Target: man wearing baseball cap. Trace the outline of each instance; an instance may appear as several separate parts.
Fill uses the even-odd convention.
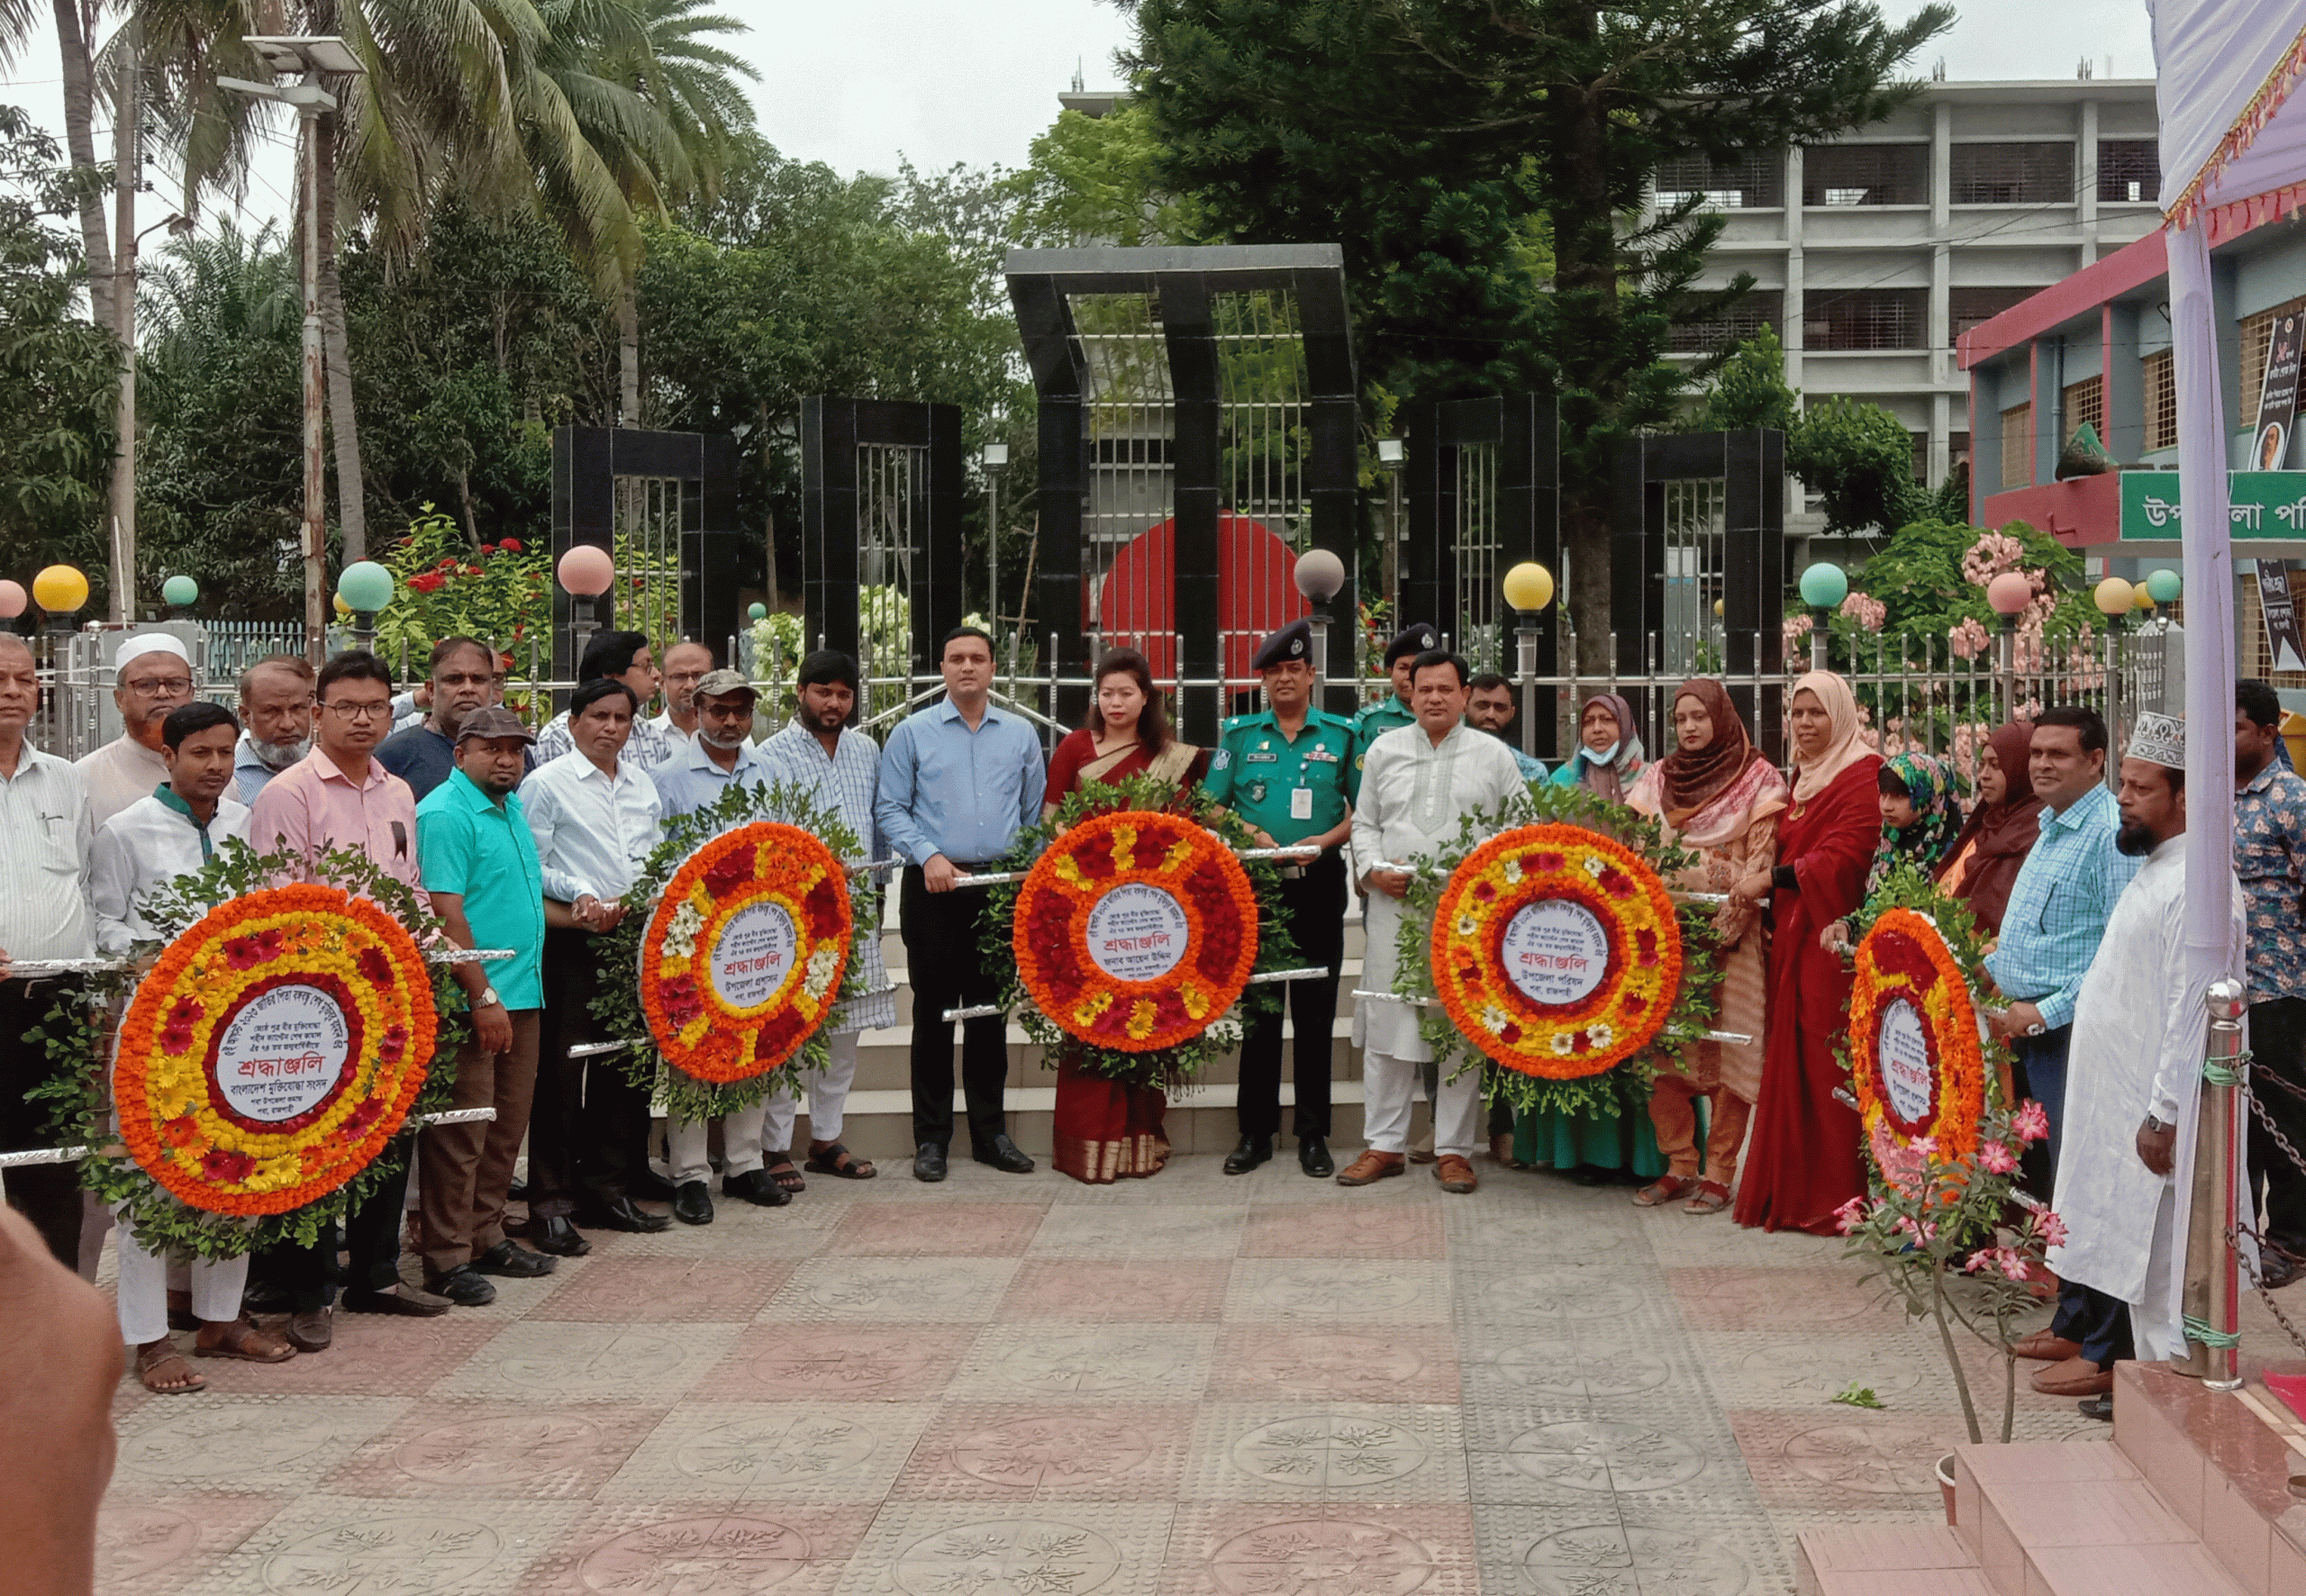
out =
[[[463,1306],[485,1306],[497,1295],[486,1275],[531,1279],[553,1272],[556,1258],[517,1247],[504,1235],[504,1216],[514,1163],[530,1119],[539,1061],[542,1011],[543,883],[539,855],[517,792],[534,738],[513,711],[486,705],[464,714],[457,729],[454,770],[417,807],[419,857],[424,884],[449,939],[460,947],[512,949],[512,959],[450,966],[469,1003],[471,1029],[457,1053],[452,1108],[495,1108],[495,1120],[429,1126],[420,1132],[419,1247],[427,1290]]]

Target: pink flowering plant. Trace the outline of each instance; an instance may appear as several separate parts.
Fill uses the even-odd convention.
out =
[[[1975,1154],[1966,1156],[1941,1147],[1927,1135],[1902,1142],[1880,1124],[1869,1138],[1870,1191],[1838,1211],[1838,1228],[1848,1239],[1848,1255],[1869,1265],[1911,1318],[1934,1323],[1956,1385],[1971,1442],[1984,1440],[1976,1402],[1954,1332],[1958,1328],[1996,1348],[2002,1361],[2002,1408],[1999,1440],[2010,1441],[2014,1419],[2017,1326],[2037,1308],[2037,1287],[2050,1280],[2045,1252],[2065,1239],[2060,1218],[2018,1190],[2020,1156],[2026,1146],[2047,1136],[2047,1118],[2040,1103],[2028,1100],[2011,1111],[1990,1107],[1979,1125]]]

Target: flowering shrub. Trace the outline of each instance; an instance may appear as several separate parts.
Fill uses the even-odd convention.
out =
[[[1967,1373],[1952,1334],[1957,1326],[1998,1349],[2003,1361],[2004,1386],[2000,1440],[2011,1440],[2015,1402],[2015,1322],[2035,1306],[2035,1284],[2048,1280],[2045,1252],[2065,1239],[2058,1215],[2016,1194],[2020,1156],[2027,1144],[2045,1138],[2049,1126],[2041,1104],[2029,1101],[2009,1111],[1989,1109],[1979,1124],[1975,1153],[1957,1154],[1927,1135],[1901,1143],[1885,1125],[1876,1125],[1867,1147],[1873,1170],[1869,1194],[1853,1199],[1837,1212],[1838,1229],[1848,1239],[1848,1255],[1870,1265],[1911,1318],[1932,1320],[1955,1382],[1971,1442],[1984,1439]]]
[[[432,645],[442,638],[469,634],[497,648],[518,653],[531,630],[549,632],[551,607],[549,549],[513,536],[474,549],[455,521],[426,505],[404,535],[384,552],[380,560],[394,575],[396,589],[392,603],[377,617],[377,649],[403,677],[422,677]]]
[[[1862,591],[1852,589],[1839,607],[1839,613],[1856,623],[1860,630],[1868,632],[1879,632],[1887,619],[1887,605]]]

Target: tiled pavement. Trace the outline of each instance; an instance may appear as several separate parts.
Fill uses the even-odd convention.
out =
[[[103,1526],[104,1589],[124,1592],[475,1592],[837,1596],[1715,1596],[1790,1591],[1792,1532],[1820,1521],[1936,1516],[1931,1464],[1962,1432],[1935,1342],[1904,1326],[1829,1240],[1740,1232],[1727,1218],[1635,1210],[1627,1192],[1488,1165],[1478,1194],[1448,1197],[1422,1169],[1357,1192],[1302,1177],[1288,1153],[1248,1178],[1225,1178],[1215,1156],[1181,1157],[1155,1180],[1089,1189],[1050,1173],[1011,1178],[962,1160],[942,1187],[918,1184],[900,1163],[869,1183],[820,1179],[782,1211],[724,1202],[711,1229],[596,1238],[596,1251],[540,1283],[501,1282],[498,1304],[422,1322],[341,1316],[336,1349],[272,1368],[202,1360],[207,1392],[166,1399],[123,1385],[120,1462]],[[2021,1385],[2020,1434],[2033,1439],[2106,1433]],[[1877,1393],[1878,1412],[1829,1401],[1853,1383]]]

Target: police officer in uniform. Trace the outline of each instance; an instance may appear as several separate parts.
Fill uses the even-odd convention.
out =
[[[1324,849],[1315,861],[1285,868],[1280,892],[1302,966],[1325,966],[1328,978],[1290,983],[1285,1000],[1295,1020],[1294,1132],[1303,1173],[1324,1179],[1335,1172],[1326,1142],[1330,1128],[1331,1038],[1342,954],[1347,874],[1340,847],[1350,834],[1356,735],[1354,723],[1313,707],[1312,631],[1310,622],[1300,619],[1266,639],[1251,662],[1262,678],[1267,710],[1226,721],[1203,784],[1210,795],[1237,812],[1270,846],[1315,845]],[[1283,1018],[1277,1009],[1253,1019],[1242,1046],[1238,1107],[1241,1139],[1222,1165],[1227,1174],[1245,1174],[1270,1157],[1278,1126]]]
[[[1361,766],[1370,746],[1382,733],[1416,721],[1409,703],[1412,667],[1416,656],[1440,647],[1438,630],[1429,623],[1420,622],[1403,629],[1388,645],[1384,658],[1394,689],[1393,696],[1363,709],[1352,722],[1354,740],[1350,792],[1357,798]]]

